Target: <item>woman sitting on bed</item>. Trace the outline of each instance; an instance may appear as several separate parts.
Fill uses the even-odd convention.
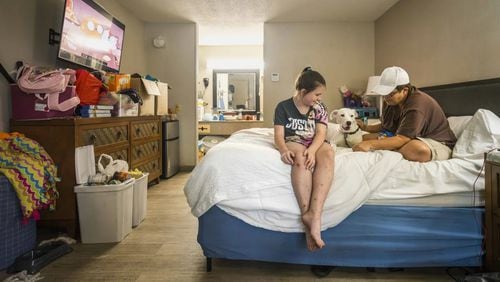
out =
[[[321,101],[322,96],[326,91],[326,82],[320,73],[307,66],[298,77],[295,83],[295,93],[293,97],[279,103],[275,109],[274,128],[275,144],[281,155],[281,159],[284,163],[292,165],[291,174],[292,185],[301,211],[306,236],[307,246],[310,251],[322,248],[325,244],[321,237],[321,217],[324,203],[332,183],[334,167],[334,152],[331,146],[325,141],[327,129],[328,115],[326,107]]]
[[[425,162],[433,160],[446,160],[451,157],[453,148],[456,142],[456,138],[449,126],[446,116],[438,103],[430,96],[420,91],[410,84],[409,74],[403,69],[395,66],[387,68],[382,72],[379,84],[375,86],[373,92],[382,96],[387,105],[383,112],[382,123],[369,126],[360,125],[361,129],[376,134],[368,134],[363,136],[364,141],[354,146],[352,151],[393,150],[399,151],[405,159],[412,161]]]

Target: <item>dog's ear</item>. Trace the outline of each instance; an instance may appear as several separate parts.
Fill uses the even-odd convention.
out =
[[[337,123],[337,118],[339,111],[337,110],[333,110],[330,114],[330,120],[336,123]]]

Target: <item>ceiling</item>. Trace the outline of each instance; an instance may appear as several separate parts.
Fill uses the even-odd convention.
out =
[[[314,22],[337,21],[354,21],[373,22],[400,0],[140,0],[120,0],[119,3],[138,18],[146,22],[157,23],[197,23],[199,27],[200,39],[200,44],[204,34],[225,34],[227,38],[233,29],[238,31],[234,34],[245,34],[247,38],[253,32],[250,30],[261,30],[264,22]]]

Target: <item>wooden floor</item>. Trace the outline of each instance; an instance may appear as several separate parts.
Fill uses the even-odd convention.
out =
[[[453,281],[444,268],[426,269],[406,269],[400,272],[392,272],[382,269],[370,272],[363,268],[337,268],[325,278],[318,279],[310,271],[308,266],[258,262],[213,260],[213,269],[211,273],[205,272],[205,258],[196,240],[197,228],[197,219],[191,214],[183,192],[183,186],[189,176],[189,173],[181,173],[170,179],[162,181],[148,189],[148,213],[146,219],[119,244],[73,244],[74,251],[50,264],[41,271],[42,281],[320,281],[445,281]],[[0,281],[6,277],[6,273],[0,273]],[[462,274],[460,270],[455,269],[453,273]]]

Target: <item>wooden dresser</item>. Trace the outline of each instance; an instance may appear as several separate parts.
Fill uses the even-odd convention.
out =
[[[486,157],[485,170],[485,246],[486,250],[485,261],[485,266],[487,271],[496,272],[500,271],[500,152],[496,151],[491,153]]]
[[[58,168],[58,175],[62,179],[57,185],[60,196],[57,202],[56,211],[43,211],[39,225],[62,228],[69,236],[74,237],[78,234],[78,222],[76,198],[73,188],[76,184],[75,167],[75,147],[94,144],[96,158],[102,153],[110,155],[115,159],[122,159],[128,162],[131,169],[137,168],[142,171],[149,172],[149,182],[158,181],[161,174],[161,124],[160,117],[153,116],[149,117],[86,118],[55,119],[49,120],[15,121],[11,120],[11,131],[16,131],[24,134],[28,137],[37,141],[43,146],[53,159]]]

